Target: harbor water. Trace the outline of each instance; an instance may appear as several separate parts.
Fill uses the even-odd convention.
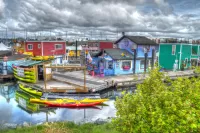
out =
[[[43,105],[34,104],[30,103],[28,99],[30,99],[32,96],[26,93],[20,92],[17,85],[13,83],[2,83],[4,84],[0,84],[0,124],[10,123],[15,124],[22,124],[25,122],[33,124],[43,123],[44,122],[65,121],[72,121],[76,123],[79,123],[87,121],[91,122],[95,121],[99,119],[106,119],[111,117],[115,117],[116,113],[116,110],[114,104],[115,98],[116,96],[120,96],[122,90],[118,91],[114,90],[111,89],[111,90],[102,94],[102,97],[110,98],[110,100],[106,102],[105,101],[105,105],[101,105],[96,108],[83,108],[79,109],[59,108],[49,108]]]

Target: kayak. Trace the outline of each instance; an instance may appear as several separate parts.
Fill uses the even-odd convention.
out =
[[[98,102],[102,103],[106,101],[108,101],[108,99],[92,99],[86,98],[82,100],[70,99],[60,99],[50,100],[46,100],[40,99],[32,98],[31,97],[30,102],[36,103],[45,104],[45,102],[50,102],[65,103],[74,103],[78,102],[83,103],[93,103]]]
[[[26,74],[22,77],[20,78],[29,79],[36,80],[36,76],[34,75],[26,75]],[[16,71],[13,72],[15,73],[13,74],[18,75]]]
[[[32,94],[39,96],[42,96],[42,92],[40,92],[31,88],[23,86],[22,84],[19,84],[19,88],[24,91],[29,93]]]
[[[14,73],[14,77],[18,79],[19,80],[31,83],[36,83],[36,80],[34,79],[27,79],[20,77]]]
[[[101,102],[89,103],[62,103],[62,104],[54,102],[46,102],[44,103],[48,105],[48,107],[70,107],[68,108],[72,107],[70,108],[77,107],[88,107],[95,106],[99,104],[101,104]]]
[[[34,71],[36,69],[32,68],[23,68],[21,69],[24,69],[26,71]],[[21,67],[15,66],[13,64],[12,68],[13,66],[13,69],[22,68]]]
[[[45,104],[47,102],[53,102],[62,104],[63,103],[73,103],[77,101],[73,99],[62,99],[50,100],[46,100],[40,99],[32,98],[31,97],[30,102],[34,103]]]
[[[33,59],[31,60],[39,60],[37,61],[44,60],[50,60],[54,59],[54,56],[36,56],[31,58]]]
[[[102,103],[109,100],[110,99],[92,99],[86,98],[82,100],[79,101],[82,103],[87,103],[100,102]]]
[[[33,71],[24,71],[24,74],[29,75],[35,75],[35,72]],[[18,73],[17,72],[17,69],[13,68],[14,72]]]

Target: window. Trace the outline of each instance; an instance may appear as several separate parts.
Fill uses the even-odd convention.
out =
[[[176,49],[176,45],[172,45],[172,55],[175,55]]]
[[[63,45],[61,44],[55,44],[55,49],[62,49],[63,47]]]
[[[113,61],[109,61],[108,64],[108,69],[113,69]]]
[[[32,44],[28,44],[28,50],[33,50],[33,45]]]
[[[191,59],[191,66],[197,66],[197,59]]]
[[[192,55],[197,55],[198,51],[198,46],[192,46]]]
[[[41,44],[38,44],[38,49],[42,48],[41,47]]]
[[[152,63],[151,65],[152,61],[150,59],[148,60],[147,58],[146,64],[146,68],[151,68],[151,67]],[[145,61],[146,60],[141,60],[140,63],[140,69],[144,69]]]
[[[122,69],[125,70],[130,70],[131,68],[131,61],[123,61],[122,64]]]
[[[145,62],[146,61],[142,60],[140,62],[140,69],[144,69],[144,66]]]

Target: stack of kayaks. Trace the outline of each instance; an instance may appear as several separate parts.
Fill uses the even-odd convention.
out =
[[[76,107],[74,108],[81,107],[92,107],[100,104],[108,100],[109,99],[88,99],[88,98],[80,100],[72,99],[63,99],[47,100],[37,99],[32,98],[31,97],[30,102],[34,103],[45,104],[50,107],[66,107],[71,108]]]
[[[50,60],[54,59],[54,56],[35,56],[30,59],[40,61],[43,60]]]
[[[13,70],[15,78],[19,79],[18,80],[27,82],[32,83],[36,83],[36,74],[35,69],[31,68],[22,68],[18,67],[13,65]],[[19,69],[23,70],[23,76],[21,75],[19,75],[18,68],[21,68]]]
[[[41,97],[42,96],[42,92],[36,90],[26,86],[19,83],[19,87],[21,90],[30,94],[37,95],[35,96],[40,96]]]
[[[31,103],[29,100],[31,96],[22,91],[17,90],[15,94],[15,99],[19,105],[19,106],[28,111],[33,112],[37,111],[39,107],[39,105]]]

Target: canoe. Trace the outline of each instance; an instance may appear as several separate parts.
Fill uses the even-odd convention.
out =
[[[23,86],[22,84],[19,84],[19,88],[24,91],[29,93],[32,94],[39,96],[42,96],[42,92],[40,92],[31,88]]]
[[[84,103],[93,103],[98,102],[102,103],[106,101],[108,101],[108,99],[92,99],[86,98],[82,100],[70,99],[62,99],[48,100],[38,99],[32,98],[31,97],[30,102],[35,103],[45,104],[45,102],[56,102],[61,104],[64,103],[73,103],[77,102]]]
[[[76,107],[88,107],[95,106],[101,104],[101,102],[89,103],[62,103],[62,104],[54,102],[45,102],[45,104],[46,104],[50,107],[66,107],[70,108],[71,106],[71,108]]]

